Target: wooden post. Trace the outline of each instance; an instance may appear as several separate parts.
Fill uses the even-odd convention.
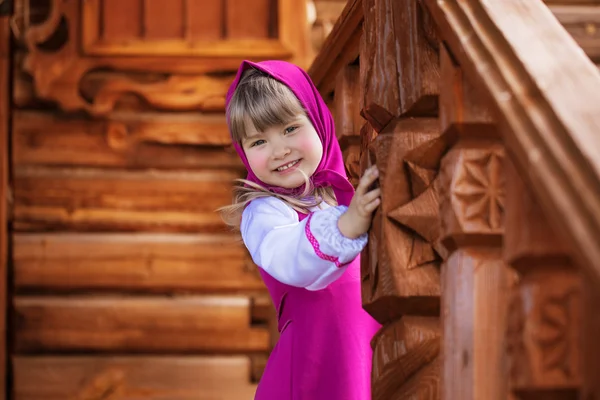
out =
[[[440,338],[439,316],[440,298],[439,269],[441,256],[437,245],[438,229],[437,216],[438,204],[434,186],[437,168],[426,149],[439,138],[439,125],[436,119],[439,77],[437,40],[419,3],[388,0],[364,0],[364,33],[361,44],[360,69],[362,96],[361,112],[367,121],[361,131],[361,170],[375,163],[380,171],[379,183],[382,190],[382,205],[375,214],[367,248],[362,254],[363,304],[365,309],[384,326],[372,340],[373,350],[372,399],[377,400],[412,398],[423,400],[439,400]]]
[[[439,186],[441,227],[441,240],[450,254],[442,268],[443,384],[442,398],[448,400],[505,400],[508,395],[508,372],[504,346],[509,288],[512,278],[502,259],[501,246],[504,225],[503,221],[504,197],[503,164],[505,153],[493,120],[485,104],[466,79],[448,51],[441,49],[440,119],[445,140],[454,145],[443,158],[441,162]]]

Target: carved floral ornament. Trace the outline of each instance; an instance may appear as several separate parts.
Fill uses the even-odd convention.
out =
[[[234,72],[242,59],[291,58],[294,52],[290,49],[299,48],[292,36],[281,27],[278,33],[279,39],[259,39],[198,41],[189,39],[184,31],[181,38],[165,40],[149,39],[143,36],[129,40],[109,40],[102,38],[101,15],[104,2],[100,0],[51,0],[48,18],[40,24],[28,26],[24,34],[24,40],[28,51],[23,66],[24,70],[32,76],[36,97],[56,102],[65,111],[85,110],[93,115],[105,115],[115,109],[123,97],[132,96],[149,107],[178,111],[194,110],[221,111],[224,107],[224,97],[232,76],[223,75],[224,70]],[[279,13],[280,26],[291,26],[284,21],[288,13]],[[21,9],[29,4],[29,0],[22,0]],[[185,4],[190,0],[176,0]]]
[[[479,148],[467,149],[457,148],[450,151],[443,164],[440,186],[442,202],[442,230],[446,232],[478,234],[501,234],[503,229],[505,193],[505,184],[502,172],[502,165],[504,157],[504,149],[499,145],[495,145],[488,148]]]

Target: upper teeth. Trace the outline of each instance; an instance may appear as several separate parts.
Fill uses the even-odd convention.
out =
[[[277,168],[278,171],[282,171],[287,169],[295,165],[298,161],[298,160],[294,161],[293,161],[283,166]]]

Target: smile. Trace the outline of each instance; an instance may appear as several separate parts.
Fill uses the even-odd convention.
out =
[[[291,168],[298,164],[300,161],[301,160],[296,160],[284,165],[277,168],[276,167],[276,171],[281,172],[282,172]]]

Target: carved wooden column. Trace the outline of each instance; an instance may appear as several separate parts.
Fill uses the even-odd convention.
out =
[[[361,170],[375,162],[380,172],[379,184],[382,189],[382,203],[375,215],[370,233],[368,247],[362,254],[363,305],[383,326],[371,343],[374,349],[372,391],[372,400],[411,399],[439,399],[439,349],[440,343],[439,310],[440,295],[439,276],[440,255],[436,249],[438,204],[433,184],[437,175],[437,166],[427,151],[429,144],[439,139],[439,125],[436,118],[439,74],[436,35],[418,2],[399,2],[391,0],[364,0],[364,33],[361,45],[360,59],[362,114],[367,121],[361,131]]]
[[[508,395],[508,371],[504,344],[511,273],[502,260],[501,244],[504,227],[504,198],[503,162],[505,153],[492,117],[487,108],[447,51],[442,49],[441,56],[440,120],[445,141],[453,145],[441,161],[439,185],[442,242],[449,254],[442,268],[443,382],[442,398],[449,400],[505,400]]]
[[[581,279],[577,270],[573,267],[566,246],[555,235],[547,222],[548,216],[544,215],[517,171],[511,163],[507,163],[506,233],[504,254],[507,261],[519,273],[519,285],[514,289],[510,310],[510,327],[508,335],[511,372],[511,389],[518,399],[536,400],[559,399],[578,399],[581,378],[580,367],[581,347]]]

